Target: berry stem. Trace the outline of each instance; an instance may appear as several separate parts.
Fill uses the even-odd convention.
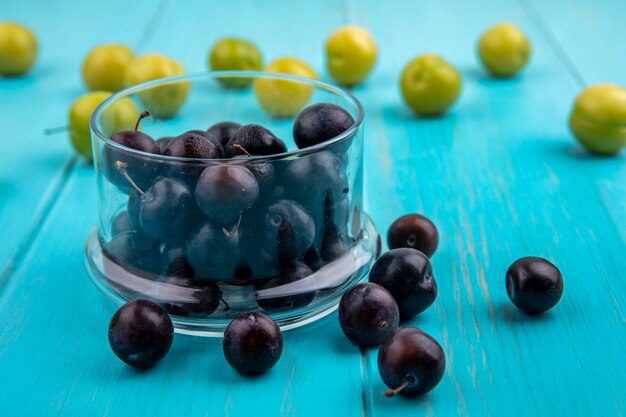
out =
[[[229,231],[225,228],[222,228],[223,233],[225,234],[227,238],[231,238],[238,229],[240,226],[242,219],[243,212],[241,212],[239,216],[238,220],[234,227]]]
[[[151,114],[148,110],[144,110],[139,116],[134,129],[136,131],[138,130],[141,120],[151,115]]]
[[[44,134],[47,135],[51,135],[67,131],[70,128],[67,126],[57,126],[59,127],[47,128],[49,129],[44,129]]]
[[[115,164],[116,167],[120,173],[130,184],[144,199],[148,199],[149,197],[144,191],[140,189],[138,185],[134,182],[127,172],[127,165],[129,164],[120,161],[116,161]]]
[[[230,311],[230,307],[229,305],[223,297],[223,293],[220,292],[220,299],[225,305],[224,311],[226,312]]]
[[[415,378],[413,376],[409,375],[408,377],[407,375],[405,382],[401,384],[401,385],[394,389],[390,389],[384,392],[383,391],[383,395],[389,398],[392,397],[397,394],[403,390],[409,385],[415,382]]]
[[[252,157],[252,156],[242,145],[238,144],[234,144],[231,146],[240,150],[245,153],[248,157]]]

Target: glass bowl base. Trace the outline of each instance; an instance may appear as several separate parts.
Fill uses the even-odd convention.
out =
[[[212,314],[201,317],[184,317],[174,314],[170,314],[176,333],[207,337],[220,337],[232,319],[247,312],[260,311],[270,316],[282,330],[297,328],[316,321],[337,309],[341,297],[348,288],[365,279],[370,268],[380,252],[380,239],[377,231],[369,216],[363,216],[364,226],[352,249],[336,260],[326,264],[309,276],[294,282],[276,287],[258,290],[252,284],[236,285],[218,281],[221,298],[220,307]],[[141,298],[158,302],[163,301],[165,283],[155,275],[151,276],[124,268],[105,255],[98,234],[96,226],[87,238],[85,259],[90,278],[105,295],[117,304],[121,305],[131,300]],[[290,308],[279,311],[266,311],[259,307],[257,301],[287,294],[304,294],[312,294],[310,302],[303,306]],[[181,287],[175,287],[167,301],[174,304],[189,299],[192,290]]]

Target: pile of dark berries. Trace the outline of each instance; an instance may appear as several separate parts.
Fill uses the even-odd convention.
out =
[[[146,111],[140,115],[134,130],[114,133],[103,147],[98,165],[109,183],[128,197],[126,206],[114,219],[108,232],[103,234],[103,252],[107,260],[134,274],[170,285],[161,285],[162,304],[169,314],[185,317],[210,315],[219,309],[222,284],[250,284],[260,291],[306,278],[324,265],[344,255],[359,237],[348,232],[348,220],[361,205],[349,198],[350,185],[345,159],[351,138],[319,151],[288,159],[254,158],[279,155],[288,151],[284,142],[263,126],[225,121],[211,126],[206,130],[191,130],[174,137],[153,138],[139,129],[140,121],[151,114]],[[355,124],[353,117],[341,107],[328,103],[318,103],[304,109],[294,122],[293,137],[299,148],[315,146],[347,131]],[[309,304],[316,295],[314,290],[307,294],[258,300],[258,309],[272,312]],[[176,291],[176,286],[197,289],[192,302],[170,302],[170,293]],[[136,294],[123,294],[134,299]]]
[[[304,279],[324,262],[331,262],[346,253],[349,242],[345,228],[350,204],[344,204],[349,186],[341,152],[319,151],[278,165],[251,158],[286,153],[285,143],[262,126],[221,122],[204,131],[188,131],[176,137],[156,140],[137,130],[140,120],[150,114],[143,112],[134,131],[116,132],[103,150],[101,165],[109,182],[128,195],[127,209],[118,214],[111,225],[111,239],[103,245],[105,255],[124,268],[156,272],[164,284],[196,289],[194,302],[160,303],[143,300],[130,301],[116,312],[109,325],[109,342],[114,353],[129,366],[150,368],[166,355],[172,344],[174,329],[168,314],[186,317],[209,315],[218,309],[221,301],[220,283],[254,280],[259,290]],[[430,261],[440,242],[435,224],[422,215],[412,214],[401,217],[390,226],[387,238],[390,250],[378,258],[370,272],[369,281],[355,285],[342,296],[339,306],[339,323],[347,339],[361,347],[380,346],[377,365],[383,382],[391,388],[383,394],[421,395],[430,391],[444,378],[446,360],[444,352],[437,340],[416,327],[399,327],[400,322],[414,317],[430,308],[439,293]],[[273,319],[257,311],[235,317],[224,332],[223,349],[227,362],[242,374],[262,374],[274,366],[283,352],[283,335]],[[543,258],[527,257],[514,262],[506,273],[506,294],[521,311],[531,314],[543,313],[557,304],[564,290],[560,270]],[[294,139],[299,148],[314,146],[346,131],[355,123],[351,116],[339,106],[323,103],[305,108],[294,124]],[[314,297],[313,292],[257,301],[261,309],[274,312],[307,305]],[[179,158],[161,165],[149,157],[151,153]],[[211,159],[230,158],[230,163],[210,164]]]

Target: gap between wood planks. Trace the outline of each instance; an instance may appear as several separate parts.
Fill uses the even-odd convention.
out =
[[[6,284],[15,271],[19,268],[21,263],[40,231],[42,226],[61,195],[78,160],[78,156],[74,155],[63,166],[60,173],[47,189],[45,193],[40,201],[39,208],[35,213],[30,226],[14,252],[9,258],[7,262],[2,268],[0,275],[0,297]],[[162,0],[141,32],[135,45],[135,51],[140,52],[149,41],[153,35],[156,27],[163,19],[174,3],[174,0]]]
[[[582,88],[586,87],[587,83],[581,73],[576,66],[565,50],[560,44],[557,38],[550,29],[547,23],[533,5],[531,0],[519,0],[520,4],[523,8],[530,20],[544,37],[548,45],[551,46],[558,60],[561,62],[577,84]]]

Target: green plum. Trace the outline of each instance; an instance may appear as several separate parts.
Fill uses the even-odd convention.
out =
[[[274,117],[281,118],[293,117],[304,107],[309,100],[313,92],[313,86],[302,82],[267,78],[257,78],[254,83],[254,92],[261,105],[268,114]],[[284,57],[276,60],[266,67],[264,71],[271,72],[282,73],[296,75],[310,78],[317,79],[318,77],[314,70],[308,65],[299,59],[290,57]]]
[[[38,45],[36,37],[32,31],[26,27],[17,23],[9,22],[0,22],[0,76],[16,76],[25,74],[30,70],[37,57]]]
[[[371,35],[363,28],[356,26],[345,26],[336,31],[327,39],[326,46],[327,67],[329,72],[333,79],[339,83],[349,87],[355,86],[361,83],[366,78],[373,68],[376,62],[377,56],[377,47],[375,42]]]
[[[515,75],[526,65],[531,53],[531,46],[528,40],[522,31],[515,25],[508,23],[501,23],[490,28],[483,34],[479,41],[478,48],[478,54],[483,64],[492,76],[499,77],[511,77]]]
[[[95,91],[84,95],[76,99],[73,103],[70,109],[68,122],[70,141],[76,152],[86,160],[91,161],[93,157],[92,153],[90,129],[90,117],[96,107],[106,99],[111,96],[111,92],[101,91]],[[129,98],[122,98],[105,109],[101,118],[102,128],[106,134],[113,132],[133,129],[139,114],[138,110],[134,102]]]
[[[575,102],[569,118],[569,125],[572,132],[581,144],[592,153],[609,156],[617,154],[626,144],[626,89],[615,85],[603,84],[589,87],[579,94]]]
[[[260,51],[252,42],[238,38],[227,37],[219,40],[213,47],[209,56],[209,69],[215,71],[238,70],[261,70],[263,65],[263,59]],[[222,78],[218,79],[225,87],[232,88],[244,88],[248,86],[252,83],[252,79],[248,78]]]
[[[176,115],[189,94],[190,84],[188,81],[178,81],[164,85],[147,89],[137,94],[144,107],[155,117],[162,118],[170,118]],[[142,56],[131,61],[126,71],[125,78],[125,86],[130,87],[145,82],[162,78],[185,74],[185,70],[180,63],[163,55],[154,53]]]
[[[127,46],[119,44],[106,44],[94,48],[87,56],[83,63],[82,70],[83,79],[86,85],[90,90],[95,91],[100,90],[116,92],[124,88],[124,79],[126,70],[129,64],[134,58],[133,52]]]
[[[457,99],[461,91],[462,81],[460,73],[452,66],[439,56],[429,54],[425,54],[414,59],[405,67],[401,77],[401,91],[407,105],[417,114],[421,116],[435,116],[444,113]]]

